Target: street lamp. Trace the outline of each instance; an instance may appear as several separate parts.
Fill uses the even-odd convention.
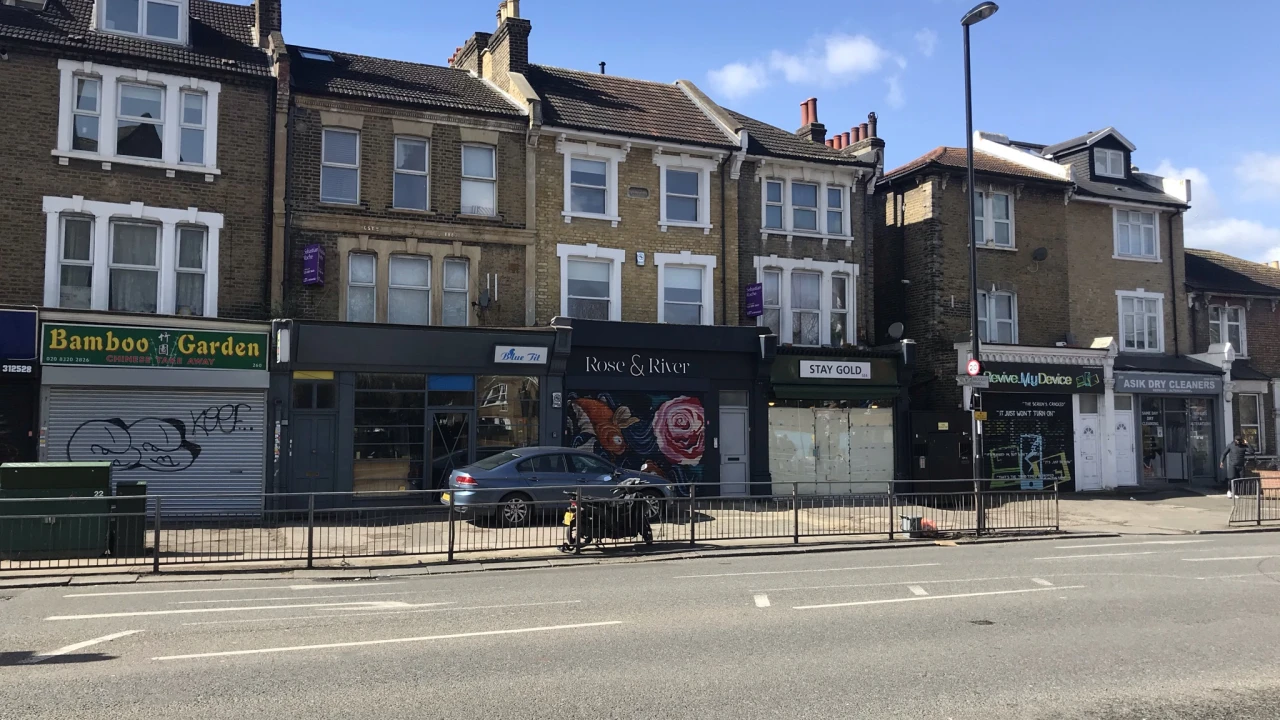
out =
[[[980,342],[978,330],[978,299],[976,239],[973,204],[975,193],[973,154],[973,129],[970,61],[970,26],[989,18],[999,9],[995,2],[982,2],[966,13],[961,20],[963,31],[966,123],[966,152],[968,225],[970,278],[970,360],[980,360]],[[976,491],[980,490],[980,468],[978,422],[972,399],[976,388],[970,385],[971,439],[971,465]],[[984,525],[982,511],[979,506],[976,510],[979,533]]]

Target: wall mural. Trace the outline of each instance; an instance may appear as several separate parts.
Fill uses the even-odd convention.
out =
[[[682,394],[635,392],[569,392],[567,398],[570,412],[566,413],[566,438],[568,446],[590,451],[615,464],[631,470],[644,470],[663,477],[676,484],[702,482],[704,472],[703,463],[706,441],[706,417],[701,397]]]
[[[149,417],[138,418],[130,422],[120,417],[95,419],[84,422],[73,431],[65,447],[66,460],[73,462],[95,462],[110,461],[115,472],[138,469],[162,473],[182,472],[195,464],[204,449],[196,441],[216,434],[227,435],[232,433],[255,431],[240,417],[253,409],[247,404],[235,403],[207,407],[198,411],[188,411],[189,419]]]

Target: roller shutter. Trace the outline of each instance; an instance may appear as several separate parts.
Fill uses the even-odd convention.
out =
[[[163,496],[163,514],[167,517],[188,516],[210,512],[255,514],[261,512],[265,465],[265,392],[249,390],[191,390],[144,388],[96,388],[50,387],[46,416],[48,461],[113,461],[113,480],[146,480],[150,496]]]

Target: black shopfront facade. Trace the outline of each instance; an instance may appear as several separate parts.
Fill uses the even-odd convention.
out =
[[[699,491],[731,496],[766,495],[772,490],[769,473],[767,395],[777,338],[756,327],[699,326],[555,319],[553,325],[571,329],[571,346],[564,378],[564,446],[587,449],[616,464],[638,470],[644,464],[676,484],[699,483]]]
[[[422,327],[297,321],[285,320],[273,324],[274,359],[271,382],[273,449],[269,491],[294,493],[319,492],[346,493],[329,504],[378,504],[407,491],[440,489],[453,469],[514,447],[561,444],[560,399],[568,342],[568,330]]]
[[[0,308],[0,463],[36,461],[38,455],[37,434],[41,368],[39,357],[38,313],[36,309]]]

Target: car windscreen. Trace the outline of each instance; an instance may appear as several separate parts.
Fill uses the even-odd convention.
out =
[[[483,470],[492,470],[504,464],[522,457],[525,454],[515,451],[506,451],[477,461],[471,464],[471,467]]]

